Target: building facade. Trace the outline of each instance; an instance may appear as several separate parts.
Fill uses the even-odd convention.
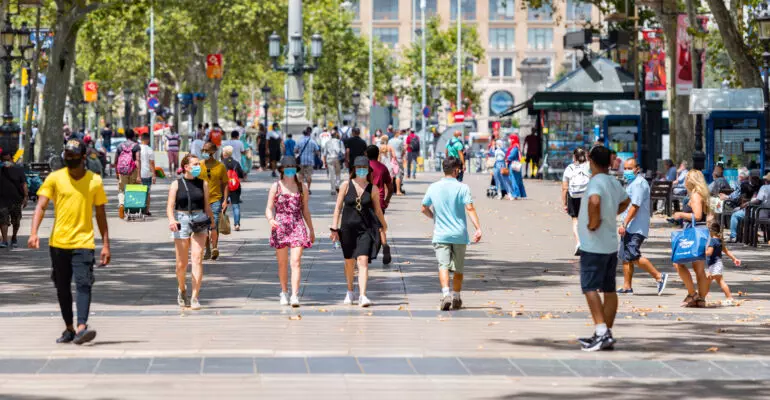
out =
[[[475,26],[486,52],[485,59],[475,61],[471,67],[479,79],[475,87],[482,92],[481,103],[475,116],[480,133],[489,132],[496,115],[510,106],[526,101],[531,94],[551,83],[562,73],[579,67],[573,50],[563,48],[562,38],[566,32],[582,28],[586,22],[599,20],[599,10],[591,5],[572,0],[556,0],[553,10],[549,5],[539,9],[523,9],[521,0],[462,0],[461,12],[463,23]],[[420,28],[420,0],[359,0],[353,8],[354,18],[353,29],[366,36],[373,32],[374,37],[393,50],[396,56],[419,38],[412,30],[414,17],[416,29]],[[456,26],[457,10],[457,0],[426,0],[426,20],[439,15],[443,30]],[[408,100],[399,103],[400,124],[402,128],[409,126],[411,105]]]

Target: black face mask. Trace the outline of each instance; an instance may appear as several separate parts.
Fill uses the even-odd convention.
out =
[[[75,158],[73,159],[65,159],[64,161],[67,168],[72,169],[76,169],[82,165],[83,158]]]

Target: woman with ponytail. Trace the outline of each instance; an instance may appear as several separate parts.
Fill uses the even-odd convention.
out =
[[[298,296],[301,277],[301,257],[305,248],[310,248],[315,240],[314,231],[309,206],[309,189],[299,181],[297,174],[297,163],[295,158],[291,156],[284,156],[281,160],[278,170],[281,178],[271,186],[265,214],[271,226],[270,244],[276,251],[280,284],[281,283],[280,304],[299,308],[299,301]],[[288,293],[288,275],[289,261],[291,261],[291,297]]]

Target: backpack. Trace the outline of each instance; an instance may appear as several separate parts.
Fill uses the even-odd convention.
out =
[[[86,168],[97,175],[101,176],[102,172],[102,165],[95,152],[88,152],[86,159]]]
[[[415,135],[411,140],[410,143],[410,148],[413,153],[421,151],[420,150],[420,144],[419,137]]]
[[[568,183],[568,189],[570,197],[575,198],[582,198],[583,194],[587,189],[588,184],[590,179],[590,175],[587,170],[585,166],[577,166],[573,164],[572,168],[576,170],[575,176],[572,176]]]
[[[227,171],[228,183],[228,188],[230,192],[235,191],[239,189],[241,185],[237,172],[235,169],[231,169]]]
[[[121,146],[121,151],[118,157],[117,164],[117,173],[121,175],[131,175],[136,169],[136,165],[135,161],[133,157],[132,147],[130,143],[124,142]]]
[[[454,148],[454,144],[460,140],[454,137],[448,141],[446,146],[447,152],[447,156],[453,156],[451,157],[459,158],[459,151],[458,151]]]

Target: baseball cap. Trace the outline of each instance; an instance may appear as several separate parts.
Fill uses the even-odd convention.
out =
[[[64,151],[72,153],[81,155],[85,155],[86,151],[86,146],[84,142],[78,139],[72,139],[68,140],[65,144]]]

